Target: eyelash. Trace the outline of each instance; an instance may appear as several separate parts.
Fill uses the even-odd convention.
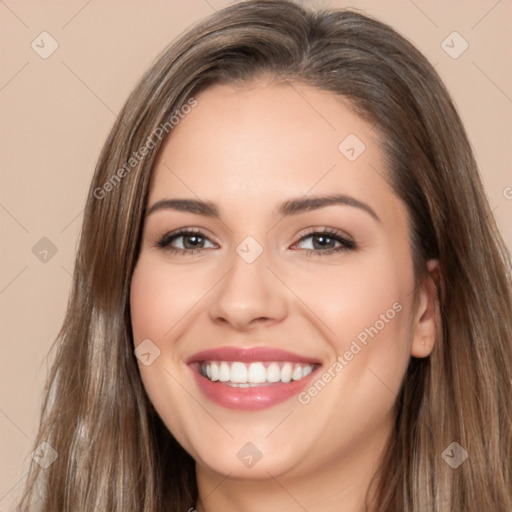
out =
[[[301,237],[295,245],[314,235],[326,237],[342,244],[338,247],[324,250],[302,249],[311,254],[322,256],[357,249],[355,242],[341,235],[339,232],[329,229],[320,230],[314,229]],[[199,230],[185,228],[178,231],[165,234],[156,244],[160,248],[175,254],[182,254],[193,255],[203,250],[202,248],[194,249],[183,249],[174,247],[170,245],[175,239],[188,235],[193,235],[208,239],[206,235]]]

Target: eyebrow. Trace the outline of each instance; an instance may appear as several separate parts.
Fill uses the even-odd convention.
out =
[[[350,196],[339,194],[332,194],[330,195],[306,196],[290,199],[280,204],[278,209],[278,213],[283,216],[287,216],[296,215],[305,212],[320,209],[329,206],[338,204],[357,208],[367,213],[379,223],[380,219],[374,210],[367,204]],[[213,202],[193,199],[172,198],[158,201],[149,208],[147,215],[150,215],[157,211],[168,209],[202,215],[207,217],[220,218],[218,207]]]

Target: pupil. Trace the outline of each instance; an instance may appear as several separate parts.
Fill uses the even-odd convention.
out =
[[[318,236],[314,238],[314,246],[319,245],[319,247],[314,247],[317,248],[325,248],[326,246],[325,241],[329,241],[333,242],[333,240],[331,238],[323,236]],[[324,241],[319,244],[315,244],[315,240],[319,240]],[[330,248],[330,245],[329,246]]]
[[[184,244],[185,248],[190,248],[194,249],[202,245],[197,243],[199,239],[203,238],[196,235],[189,235],[184,237]],[[195,240],[195,244],[193,241],[192,245],[188,244],[187,241],[188,240],[190,241],[191,239]],[[189,245],[190,245],[189,247],[186,246]]]

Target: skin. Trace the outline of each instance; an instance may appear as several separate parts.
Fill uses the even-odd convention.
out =
[[[149,338],[161,352],[149,367],[139,363],[143,383],[154,406],[170,431],[195,460],[200,497],[197,511],[332,511],[361,512],[365,493],[391,433],[397,394],[411,356],[427,357],[433,348],[438,309],[430,278],[415,284],[406,207],[388,185],[377,132],[349,109],[344,101],[331,93],[296,84],[288,85],[262,80],[246,86],[215,85],[197,96],[198,105],[176,126],[164,144],[155,167],[148,200],[148,209],[160,200],[179,197],[212,201],[219,207],[220,219],[163,208],[145,216],[141,251],[131,283],[131,314],[135,346]],[[202,395],[185,360],[201,350],[228,345],[248,347],[272,346],[321,360],[320,376],[349,349],[353,340],[397,302],[402,308],[308,404],[300,404],[296,397],[261,411],[236,411],[219,406]],[[287,199],[333,193],[345,194],[367,204],[380,220],[360,208],[338,204],[285,217],[276,214],[278,205]],[[156,245],[165,234],[182,228],[200,229],[206,238],[196,254],[173,253]],[[334,229],[356,242],[356,249],[321,255],[317,237],[302,238],[313,229]],[[337,148],[348,134],[355,134],[367,147],[354,162],[349,161]],[[249,265],[235,250],[247,236],[252,236],[264,251]],[[236,455],[247,442],[254,443],[263,457],[248,469]],[[172,245],[183,249],[190,239],[176,238]],[[427,267],[433,272],[438,262],[430,261]]]

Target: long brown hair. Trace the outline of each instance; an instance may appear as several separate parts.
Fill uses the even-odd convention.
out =
[[[163,51],[129,97],[102,150],[90,188],[66,318],[54,348],[54,361],[49,378],[35,447],[47,441],[59,456],[46,470],[33,462],[20,509],[75,512],[112,511],[184,511],[196,504],[197,492],[193,459],[176,442],[157,415],[144,390],[133,351],[129,307],[130,280],[137,259],[151,171],[162,142],[162,126],[192,98],[214,82],[244,83],[264,75],[276,80],[309,85],[344,97],[361,117],[372,123],[380,133],[392,187],[405,203],[410,217],[416,277],[426,272],[426,260],[437,257],[444,289],[439,295],[442,325],[432,355],[425,359],[412,358],[399,396],[395,429],[376,482],[375,496],[380,512],[472,512],[512,510],[512,379],[512,311],[510,257],[496,227],[462,123],[440,78],[420,52],[389,26],[353,10],[307,10],[289,1],[255,0],[232,5],[204,20]],[[441,455],[455,441],[468,453],[468,460],[453,469]]]

